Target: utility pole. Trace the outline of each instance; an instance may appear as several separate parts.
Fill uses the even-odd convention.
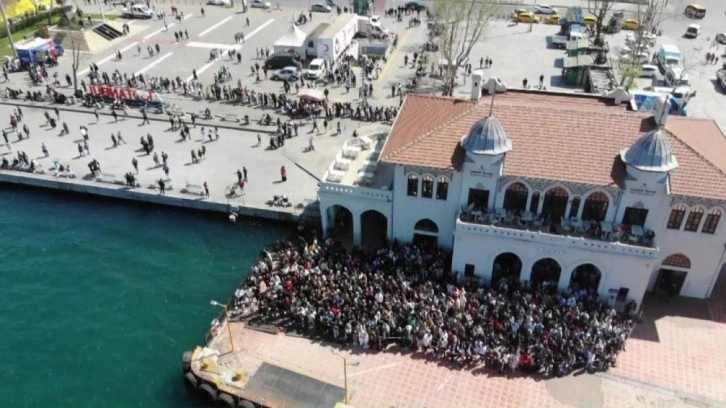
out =
[[[10,27],[10,24],[6,15],[5,9],[3,4],[1,0],[0,2],[0,12],[4,21],[4,23],[7,34],[11,47],[13,57],[17,57],[17,54],[12,35]]]
[[[104,22],[106,22],[106,17],[103,9],[102,0],[96,0],[99,7],[100,13]]]

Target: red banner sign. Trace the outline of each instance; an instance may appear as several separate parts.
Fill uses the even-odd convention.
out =
[[[90,85],[90,95],[111,99],[132,100],[145,100],[151,102],[156,99],[153,92],[142,91],[138,91],[135,89],[130,88],[101,85]]]

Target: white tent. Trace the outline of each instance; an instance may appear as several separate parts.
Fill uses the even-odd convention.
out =
[[[295,25],[291,25],[289,30],[274,43],[274,48],[298,48],[303,46],[307,37],[307,35]]]

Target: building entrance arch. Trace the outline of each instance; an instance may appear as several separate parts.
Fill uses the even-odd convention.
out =
[[[328,235],[331,239],[339,241],[348,246],[353,246],[353,225],[354,221],[352,213],[349,209],[341,205],[336,205],[329,206],[326,211],[328,230]]]
[[[362,213],[360,217],[361,227],[361,247],[368,248],[379,248],[385,244],[388,236],[388,220],[386,216],[377,210],[369,210]]]
[[[416,245],[422,245],[428,247],[438,247],[438,237],[439,229],[436,223],[430,219],[420,219],[414,226],[413,243]]]
[[[549,258],[543,258],[534,263],[531,271],[530,282],[533,288],[538,289],[542,289],[550,293],[555,293],[558,288],[562,267],[556,260]]]
[[[592,294],[597,293],[601,279],[602,273],[598,267],[589,263],[578,265],[573,271],[570,280],[570,286],[573,290],[578,291],[581,289],[585,289]]]
[[[491,286],[498,286],[503,279],[509,283],[518,281],[522,270],[522,262],[519,256],[511,252],[506,252],[498,255],[494,260],[492,269],[491,282],[490,281]]]

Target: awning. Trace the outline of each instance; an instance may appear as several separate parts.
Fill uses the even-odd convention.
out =
[[[307,88],[303,88],[298,91],[297,96],[302,99],[306,99],[316,101],[324,101],[325,97],[323,92],[317,89]]]
[[[594,65],[594,61],[591,55],[580,55],[575,57],[569,57],[565,58],[563,67],[568,68],[585,67]]]

